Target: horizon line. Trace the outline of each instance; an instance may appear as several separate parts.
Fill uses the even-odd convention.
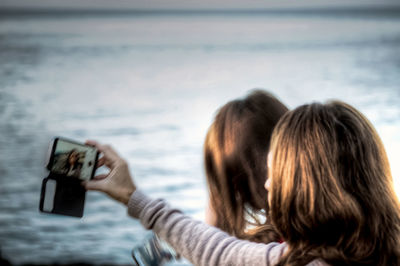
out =
[[[291,8],[228,8],[204,8],[200,9],[186,8],[130,8],[126,9],[114,8],[69,8],[53,7],[49,8],[37,7],[32,8],[20,7],[12,7],[0,8],[0,15],[52,15],[50,14],[63,15],[83,14],[92,15],[122,14],[153,15],[224,15],[228,14],[235,15],[245,14],[254,15],[283,14],[295,14],[318,15],[333,13],[347,15],[378,14],[395,15],[399,15],[400,11],[400,6],[393,5],[395,6],[383,6],[385,7],[373,6],[368,7],[362,6],[340,7],[313,7]]]

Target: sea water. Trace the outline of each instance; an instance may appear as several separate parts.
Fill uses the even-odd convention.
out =
[[[304,103],[337,99],[348,102],[363,112],[373,123],[382,138],[389,156],[397,192],[400,193],[400,86],[400,16],[396,14],[328,14],[320,15],[294,14],[188,14],[119,14],[19,15],[0,17],[0,246],[3,256],[14,263],[67,263],[82,262],[98,264],[131,264],[130,249],[143,241],[148,234],[137,221],[127,216],[125,207],[96,192],[87,192],[84,218],[80,219],[39,213],[38,208],[42,179],[48,175],[43,165],[48,143],[53,136],[62,136],[81,141],[92,139],[111,144],[129,163],[135,180],[140,188],[151,196],[165,198],[172,204],[197,219],[202,219],[207,197],[202,155],[202,146],[206,132],[218,108],[229,100],[244,96],[252,88],[264,88],[276,95],[291,108]]]

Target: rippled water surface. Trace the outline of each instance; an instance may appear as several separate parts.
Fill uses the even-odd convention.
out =
[[[47,174],[43,166],[47,145],[52,136],[59,135],[82,141],[89,138],[112,144],[128,160],[139,187],[154,197],[163,197],[189,214],[202,220],[206,196],[202,158],[202,145],[207,129],[218,107],[234,98],[243,96],[252,88],[266,88],[278,96],[292,108],[303,103],[334,98],[346,101],[360,109],[375,125],[385,144],[391,164],[397,190],[400,194],[400,169],[398,161],[400,152],[400,17],[395,15],[341,16],[267,15],[160,16],[110,15],[31,16],[0,17],[0,243],[3,256],[15,263],[69,263],[73,262],[130,264],[130,249],[142,241],[147,233],[138,222],[127,217],[125,207],[96,192],[88,192],[84,218],[78,219],[38,213],[41,182]]]

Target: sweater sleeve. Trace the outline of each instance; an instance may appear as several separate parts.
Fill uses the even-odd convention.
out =
[[[151,229],[167,242],[180,254],[196,265],[274,265],[282,255],[286,248],[286,244],[273,243],[265,244],[255,243],[235,238],[216,228],[182,214],[179,210],[170,207],[165,201],[158,199],[151,199],[140,191],[136,190],[132,195],[128,203],[128,214],[134,218],[138,218],[146,229]]]

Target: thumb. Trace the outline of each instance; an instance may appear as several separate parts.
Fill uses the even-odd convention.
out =
[[[83,182],[83,186],[84,186],[86,190],[104,191],[104,181],[102,180],[91,180],[89,181],[85,181]]]

